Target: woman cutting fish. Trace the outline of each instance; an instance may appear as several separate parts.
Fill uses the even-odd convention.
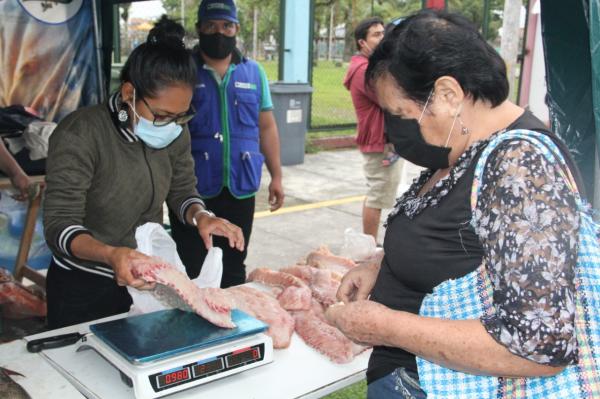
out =
[[[186,124],[195,114],[190,106],[196,73],[194,61],[182,42],[184,31],[180,25],[164,17],[150,32],[147,41],[134,50],[122,69],[120,89],[110,97],[107,103],[81,109],[68,116],[58,125],[50,141],[46,178],[47,186],[44,208],[45,235],[54,255],[47,274],[48,328],[58,328],[128,311],[131,304],[125,285],[141,289],[153,288],[148,283],[132,276],[130,268],[133,261],[145,260],[146,256],[136,251],[135,229],[146,222],[162,223],[164,202],[177,211],[181,222],[196,226],[206,246],[212,246],[211,235],[227,236],[230,246],[243,250],[244,241],[240,228],[218,217],[206,209],[196,190],[196,181],[190,149],[190,138]]]

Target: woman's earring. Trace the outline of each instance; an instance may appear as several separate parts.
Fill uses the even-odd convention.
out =
[[[461,135],[468,135],[470,133],[469,129],[465,126],[460,118],[458,118],[458,120],[461,126]]]
[[[126,122],[127,122],[128,118],[129,118],[128,113],[125,109],[121,109],[118,113],[118,120],[123,123]]]

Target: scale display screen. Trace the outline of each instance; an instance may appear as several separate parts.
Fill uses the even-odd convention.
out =
[[[226,357],[228,367],[235,367],[242,364],[260,359],[260,351],[258,347],[251,348],[247,348],[237,351]]]
[[[194,377],[199,377],[223,369],[223,362],[222,358],[216,358],[216,359],[205,362],[201,364],[198,364],[192,367],[194,375]]]
[[[154,374],[150,376],[150,382],[155,392],[161,391],[177,385],[184,384],[201,379],[249,364],[263,360],[264,356],[265,345],[262,343],[257,345],[251,346],[231,352],[189,364],[185,364],[178,368],[167,370],[161,373]]]
[[[178,370],[169,371],[157,376],[157,387],[162,388],[180,383],[189,380],[191,377],[189,368],[186,367]]]

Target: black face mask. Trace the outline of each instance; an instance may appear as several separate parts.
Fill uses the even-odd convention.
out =
[[[449,165],[448,155],[452,149],[448,147],[442,147],[429,144],[425,141],[421,132],[419,122],[415,119],[406,119],[392,115],[386,112],[384,116],[386,132],[389,140],[394,146],[396,152],[403,158],[419,166],[434,170],[447,168]]]
[[[208,34],[199,33],[199,37],[200,41],[199,45],[202,52],[212,59],[224,59],[232,53],[236,45],[236,36],[229,37],[220,33]]]

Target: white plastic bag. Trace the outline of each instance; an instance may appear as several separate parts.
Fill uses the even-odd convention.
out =
[[[161,225],[156,223],[147,223],[137,228],[135,236],[138,247],[136,250],[149,256],[156,256],[166,261],[183,273],[186,274],[185,268],[178,255],[175,242],[173,240]],[[200,275],[192,281],[199,287],[202,288],[212,287],[219,288],[222,276],[222,250],[217,247],[213,247],[209,251],[204,261]],[[133,300],[133,304],[128,315],[147,313],[165,309],[171,307],[176,307],[176,303],[171,303],[169,307],[166,302],[158,300],[156,293],[149,291],[143,291],[130,287],[126,287]]]
[[[212,247],[208,252],[202,266],[201,272],[197,278],[193,280],[196,285],[201,288],[219,288],[221,282],[223,269],[222,262],[223,253],[221,248],[217,247]]]
[[[359,261],[364,260],[375,255],[377,251],[377,246],[374,237],[366,234],[360,233],[351,228],[347,228],[344,233],[344,242],[340,250],[340,256],[349,258],[355,261]]]

